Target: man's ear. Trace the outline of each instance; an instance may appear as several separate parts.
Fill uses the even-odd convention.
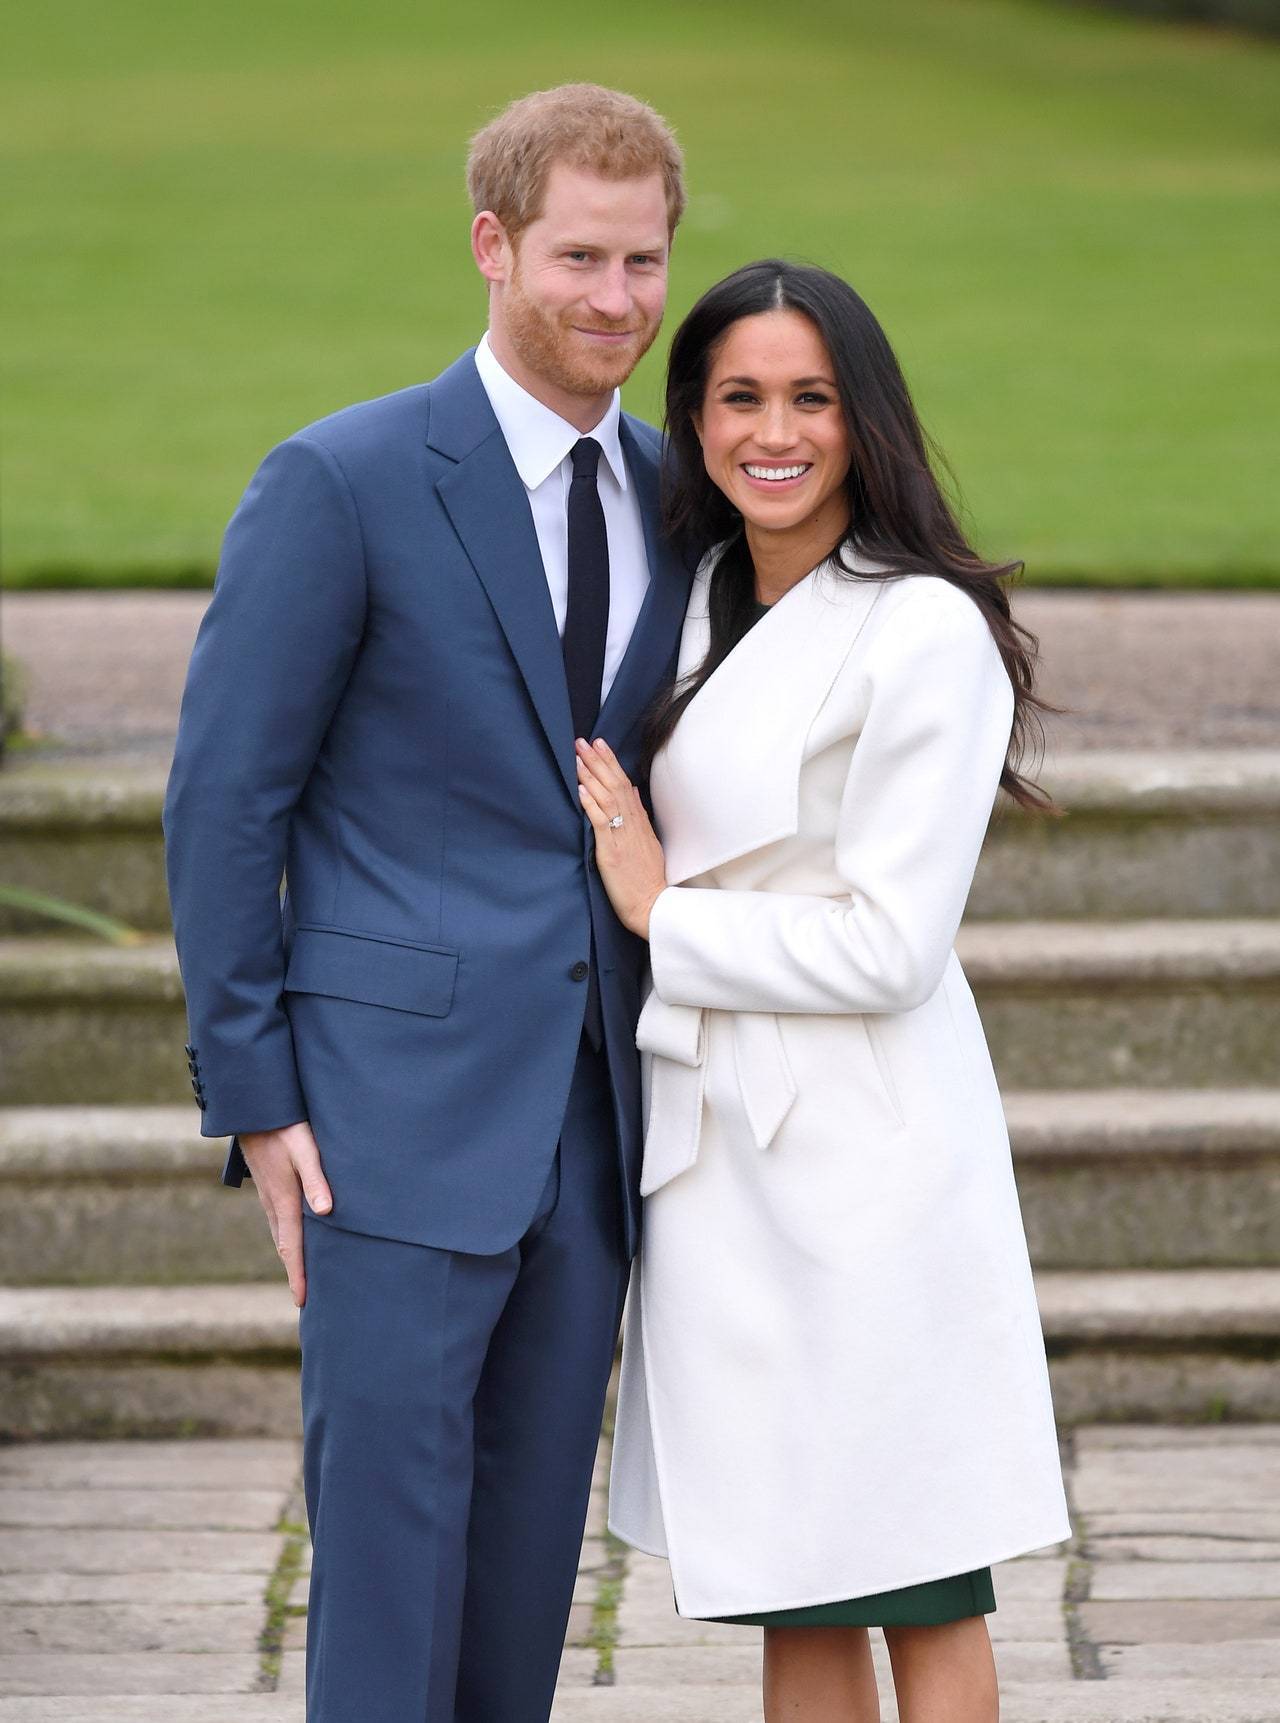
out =
[[[492,285],[503,285],[508,280],[512,257],[512,248],[505,229],[494,212],[486,210],[477,213],[471,228],[471,248],[476,265],[483,277]]]

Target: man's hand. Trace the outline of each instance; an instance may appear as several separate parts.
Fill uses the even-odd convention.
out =
[[[272,1131],[239,1133],[240,1146],[266,1214],[277,1250],[284,1263],[295,1305],[301,1308],[306,1296],[302,1233],[302,1194],[304,1190],[313,1211],[328,1212],[333,1200],[322,1169],[319,1152],[308,1121],[301,1121]]]

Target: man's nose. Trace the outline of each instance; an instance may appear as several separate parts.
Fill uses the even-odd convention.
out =
[[[592,309],[611,321],[622,322],[628,318],[631,308],[631,296],[624,263],[620,260],[602,271],[593,284],[587,299]]]

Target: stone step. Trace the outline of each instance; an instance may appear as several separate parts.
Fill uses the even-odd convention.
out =
[[[1280,1089],[1150,1089],[1120,1087],[1079,1090],[1013,1090],[1002,1095],[1031,1257],[1037,1268],[1097,1269],[1220,1267],[1263,1267],[1280,1264]]]
[[[192,1095],[183,1046],[187,1038],[184,996],[172,938],[155,936],[131,946],[114,946],[92,938],[58,937],[0,939],[0,1045],[5,1050],[0,1072],[0,1105],[103,1102],[177,1102]]]
[[[1031,816],[1001,796],[969,901],[969,919],[1280,915],[1280,753],[1266,750],[1096,751],[1052,756],[1036,777],[1064,809],[1062,817]],[[21,763],[9,764],[0,775],[0,878],[104,911],[145,930],[169,927],[160,817],[167,768]],[[41,922],[0,908],[0,931],[40,933]]]
[[[237,1285],[206,1283],[175,1286],[0,1288],[0,1438],[259,1435],[298,1437],[300,1430],[297,1311],[281,1269],[275,1281]]]
[[[236,1282],[268,1279],[280,1265],[254,1186],[231,1191],[218,1180],[228,1141],[199,1136],[199,1111],[190,1099],[172,1106],[88,1106],[0,1108],[0,1262],[7,1282],[17,1285],[183,1284],[196,1261],[202,1280]]]
[[[1112,1086],[1260,1086],[1274,1082],[1280,1033],[1280,919],[1238,920],[972,923],[961,928],[957,948],[978,1001],[998,1076],[1005,1089]],[[134,946],[118,947],[85,938],[13,938],[0,940],[0,1042],[6,1053],[0,1076],[0,1105],[177,1102],[190,1092],[183,1047],[187,1034],[180,977],[171,938],[154,937]]]
[[[1242,1267],[1280,1264],[1280,1090],[1102,1090],[1014,1091],[1003,1096],[1032,1260],[1041,1268]],[[170,1106],[33,1106],[0,1109],[0,1256],[6,1279],[14,1285],[183,1284],[196,1260],[203,1279],[233,1282],[269,1278],[279,1266],[268,1228],[251,1186],[232,1193],[218,1182],[226,1141],[200,1137],[194,1102]]]
[[[1080,1271],[1042,1270],[1035,1277],[1053,1383],[1055,1409],[1060,1422],[1273,1419],[1280,1413],[1280,1268]]]
[[[1050,757],[1042,772],[1031,772],[1065,811],[1058,817],[1025,814],[1000,796],[966,910],[969,920],[1156,917],[1273,916],[1280,914],[1280,751],[1097,751]]]
[[[160,815],[168,767],[153,766],[101,768],[88,761],[82,764],[7,763],[0,775],[0,880],[95,909],[141,929],[164,930],[170,926]],[[48,921],[0,906],[0,931],[41,933],[51,925]]]
[[[956,948],[977,1000],[997,1073],[1004,1089],[1099,1087],[1117,1085],[1202,1087],[1274,1084],[1280,1043],[1280,919],[970,923],[961,927]]]
[[[298,1435],[297,1312],[281,1272],[275,1281],[232,1286],[0,1288],[0,1438],[147,1435]],[[1280,1269],[1199,1270],[1082,1272],[1040,1271],[1036,1282],[1058,1418],[1064,1425],[1107,1418],[1143,1421],[1280,1418]]]

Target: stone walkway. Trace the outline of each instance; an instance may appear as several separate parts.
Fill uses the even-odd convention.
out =
[[[303,1723],[308,1545],[295,1440],[225,1440],[24,1443],[0,1450],[0,1719],[10,1723]],[[1075,1534],[1072,1543],[1003,1564],[995,1569],[998,1609],[989,1619],[1003,1691],[1002,1723],[1273,1723],[1280,1714],[1280,1425],[1186,1427],[1082,1426],[1063,1439]],[[675,1614],[666,1562],[628,1550],[604,1532],[607,1447],[602,1445],[554,1723],[759,1723],[760,1633],[755,1630],[684,1621]],[[896,1718],[884,1638],[872,1631],[886,1722]]]
[[[1048,700],[1072,708],[1070,715],[1045,720],[1051,749],[1280,747],[1280,592],[1181,593],[1014,589],[1014,618],[1038,637],[1045,667],[1039,689]],[[44,736],[49,758],[89,755],[120,760],[165,758],[171,750],[187,659],[208,593],[9,593],[0,601],[0,630],[5,648],[25,665],[29,677],[28,722]]]

